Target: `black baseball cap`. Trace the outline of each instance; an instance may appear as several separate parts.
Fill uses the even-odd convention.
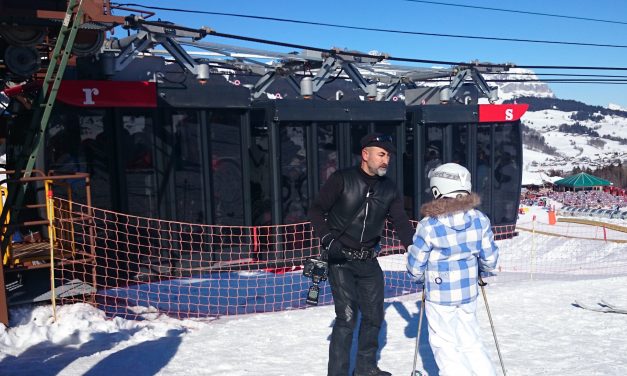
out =
[[[396,147],[395,147],[391,136],[380,133],[373,133],[365,136],[361,139],[360,143],[362,148],[369,147],[373,146],[382,148],[389,153],[396,153]]]

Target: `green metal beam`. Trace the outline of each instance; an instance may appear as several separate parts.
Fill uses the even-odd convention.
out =
[[[33,105],[34,111],[24,145],[21,149],[14,168],[15,172],[8,180],[8,193],[0,217],[0,224],[2,228],[2,239],[0,251],[0,260],[2,260],[12,237],[25,194],[29,184],[25,182],[20,183],[18,179],[30,177],[38,154],[43,142],[43,136],[46,131],[61,81],[67,65],[79,26],[83,17],[82,0],[69,0],[68,5],[41,89]],[[3,270],[0,270],[0,321],[8,326],[8,315]],[[11,213],[9,225],[4,225],[9,212]]]

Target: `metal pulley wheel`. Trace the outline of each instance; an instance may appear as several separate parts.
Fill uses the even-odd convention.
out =
[[[5,26],[0,29],[0,34],[10,45],[21,46],[34,46],[42,42],[44,38],[46,33],[44,30],[26,26]]]
[[[7,48],[4,55],[4,60],[7,67],[11,72],[17,76],[26,78],[29,77],[35,73],[40,69],[41,63],[39,53],[35,47],[17,46],[12,45]]]
[[[89,56],[98,53],[101,49],[105,41],[105,31],[101,30],[80,29],[78,32],[72,48],[72,53],[78,56]]]

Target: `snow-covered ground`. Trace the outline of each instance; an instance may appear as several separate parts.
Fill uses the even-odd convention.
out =
[[[79,304],[59,308],[57,323],[52,323],[50,305],[13,311],[13,329],[0,331],[0,368],[2,375],[208,375],[325,375],[329,336],[334,315],[332,307],[328,306],[296,311],[254,315],[221,319],[211,322],[177,321],[163,317],[148,321],[136,322],[119,319],[106,319],[102,313],[87,305]],[[627,324],[627,315],[587,311],[573,306],[574,299],[590,303],[603,299],[627,306],[627,277],[568,281],[528,281],[513,283],[493,283],[485,287],[505,366],[509,375],[627,375],[627,346],[624,329]],[[418,319],[417,296],[406,296],[386,303],[386,322],[381,334],[382,344],[380,366],[396,375],[407,375],[411,370]],[[437,375],[436,367],[427,342],[427,334],[422,332],[419,363],[431,375]],[[498,361],[486,311],[480,303],[479,315],[485,343],[491,352],[495,365]]]
[[[325,375],[329,337],[334,316],[332,305],[300,310],[222,318],[215,320],[176,320],[161,315],[142,321],[106,318],[102,312],[84,303],[59,307],[57,321],[53,322],[51,305],[11,309],[11,329],[0,328],[0,374],[5,375],[199,375]],[[573,306],[574,300],[594,304],[602,299],[627,308],[627,263],[622,262],[621,271],[610,269],[615,276],[606,277],[577,275],[548,277],[529,274],[529,270],[516,274],[509,271],[490,278],[486,291],[505,366],[509,375],[627,375],[626,314],[593,312]],[[627,244],[571,240],[543,235],[531,246],[530,233],[525,231],[509,243],[499,242],[504,250],[501,261],[504,267],[521,262],[527,264],[529,252],[534,252],[540,262],[530,268],[540,267],[542,261],[557,256],[552,262],[558,266],[564,261],[580,263],[579,268],[594,268],[608,257],[617,260],[627,253]],[[398,375],[410,375],[413,360],[419,312],[418,296],[414,294],[386,301],[386,321],[381,333],[380,367]],[[425,324],[420,338],[419,365],[430,375],[437,375],[437,369],[429,347]],[[485,306],[480,296],[479,315],[485,344],[489,348],[495,365],[500,367]],[[530,216],[536,213],[538,225],[546,221],[541,210],[535,207],[531,213],[520,217],[526,226]]]

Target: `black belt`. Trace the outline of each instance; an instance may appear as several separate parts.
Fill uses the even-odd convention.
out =
[[[367,248],[363,247],[359,249],[345,248],[342,249],[342,253],[346,258],[348,260],[368,260],[373,259],[377,257],[377,251],[373,248]]]

